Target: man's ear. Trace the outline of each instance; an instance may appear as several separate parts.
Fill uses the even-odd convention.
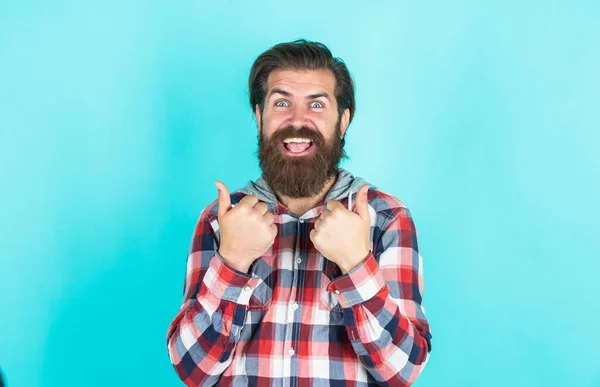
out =
[[[341,118],[340,125],[341,137],[343,138],[345,135],[346,130],[349,124],[350,116],[350,111],[347,107],[344,111]]]
[[[257,121],[257,128],[260,135],[261,122],[262,116],[261,118],[260,107],[257,103],[255,106],[255,113]]]

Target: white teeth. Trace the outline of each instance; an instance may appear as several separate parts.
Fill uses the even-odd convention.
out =
[[[297,143],[308,143],[312,142],[311,140],[302,138],[289,138],[284,140],[284,143],[290,143],[292,142]]]

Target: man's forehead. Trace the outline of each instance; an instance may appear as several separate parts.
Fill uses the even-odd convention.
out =
[[[269,75],[267,85],[267,95],[269,95],[274,88],[286,90],[292,94],[296,92],[304,94],[312,94],[316,92],[326,92],[333,96],[335,85],[335,78],[333,74],[330,70],[323,69],[317,70],[291,70],[285,69],[283,70],[275,70]]]

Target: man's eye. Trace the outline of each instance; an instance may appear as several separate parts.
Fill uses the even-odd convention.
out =
[[[275,105],[279,107],[283,107],[287,106],[287,102],[283,100],[277,101]]]
[[[323,106],[323,104],[319,102],[316,101],[311,103],[311,106],[315,108],[322,108]]]

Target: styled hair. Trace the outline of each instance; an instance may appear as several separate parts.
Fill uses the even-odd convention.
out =
[[[345,109],[349,109],[350,115],[348,126],[351,122],[355,111],[355,86],[354,81],[342,59],[333,57],[331,51],[322,43],[308,41],[304,39],[299,39],[292,42],[282,43],[276,45],[259,55],[252,66],[248,80],[250,103],[253,113],[255,113],[255,106],[259,105],[261,114],[264,109],[264,105],[268,84],[268,78],[271,72],[278,69],[289,70],[316,70],[327,69],[333,72],[335,79],[335,96],[338,107],[338,123]]]

